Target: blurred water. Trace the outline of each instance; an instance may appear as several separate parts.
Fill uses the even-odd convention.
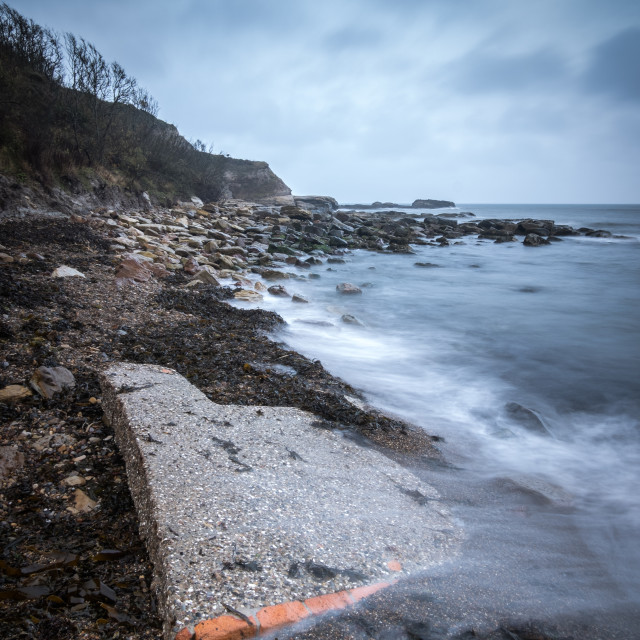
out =
[[[463,467],[470,482],[509,478],[540,489],[552,502],[571,507],[571,527],[576,527],[588,549],[602,562],[624,597],[636,602],[640,600],[640,390],[640,207],[607,205],[461,205],[457,211],[472,211],[479,218],[542,218],[577,227],[603,228],[628,238],[566,238],[549,246],[530,248],[518,243],[495,244],[470,237],[450,247],[415,247],[416,255],[392,255],[358,251],[345,257],[346,263],[314,267],[320,279],[308,279],[308,272],[300,270],[301,279],[286,282],[288,292],[306,295],[310,305],[293,304],[290,300],[267,296],[263,306],[280,313],[289,325],[278,337],[300,352],[320,360],[328,370],[364,391],[370,402],[446,438],[445,453]],[[506,405],[514,402],[534,412],[549,433],[530,431]],[[362,296],[340,296],[335,284],[348,281],[364,288]],[[363,326],[344,324],[342,314],[353,314]],[[433,262],[437,267],[419,268],[415,262]]]

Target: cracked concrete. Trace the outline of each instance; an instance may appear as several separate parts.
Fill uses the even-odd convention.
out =
[[[139,516],[141,529],[155,567],[155,587],[168,639],[179,630],[235,610],[247,616],[264,607],[388,581],[444,561],[456,551],[461,535],[434,489],[385,456],[353,442],[341,432],[322,429],[313,415],[293,408],[226,406],[215,404],[173,370],[153,365],[115,364],[102,375],[104,414],[113,426],[126,464],[131,490]]]

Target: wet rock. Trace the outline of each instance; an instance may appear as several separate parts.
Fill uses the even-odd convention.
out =
[[[0,484],[4,483],[9,479],[16,476],[17,472],[24,466],[24,456],[16,447],[10,446],[2,446],[0,449]]]
[[[0,263],[10,263],[14,262],[14,258],[11,256],[5,253],[0,253]]]
[[[252,290],[244,289],[239,290],[234,293],[234,298],[240,300],[252,302],[257,302],[263,300],[263,296],[259,292]]]
[[[273,285],[268,288],[268,292],[272,295],[280,297],[290,297],[290,295],[287,291],[283,285]]]
[[[515,402],[510,402],[505,405],[505,410],[509,418],[515,422],[520,426],[532,432],[547,436],[552,435],[535,412]]]
[[[274,281],[272,280],[289,279],[291,274],[284,272],[280,271],[271,269],[265,269],[261,274],[264,279]]]
[[[588,237],[603,238],[610,238],[612,237],[612,233],[608,231],[604,230],[595,230],[586,233],[587,238]]]
[[[340,293],[346,295],[362,294],[362,290],[358,287],[350,283],[341,283],[336,286],[336,290]]]
[[[71,371],[63,367],[47,367],[41,366],[35,371],[33,376],[30,381],[32,388],[42,396],[48,399],[52,398],[55,394],[67,389],[75,387],[75,379]]]
[[[523,241],[523,245],[534,247],[550,244],[550,242],[546,239],[540,235],[533,233],[529,233]]]
[[[359,326],[363,326],[362,322],[361,322],[354,316],[350,314],[343,314],[341,317],[342,322],[346,324],[356,325]]]
[[[438,268],[440,265],[434,263],[426,262],[417,262],[413,264],[415,266],[423,268]]]
[[[7,403],[7,404],[17,402],[32,395],[31,391],[27,387],[20,385],[10,385],[0,390],[0,402]]]
[[[52,273],[52,277],[62,278],[69,277],[80,277],[85,278],[85,275],[79,271],[71,267],[63,265],[54,270]]]
[[[294,294],[292,298],[292,302],[299,303],[309,303],[309,300],[305,297],[301,295],[297,294]]]

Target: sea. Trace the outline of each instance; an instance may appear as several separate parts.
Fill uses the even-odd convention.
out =
[[[520,242],[496,243],[467,236],[449,246],[413,246],[414,254],[389,254],[358,250],[344,254],[344,263],[326,264],[298,272],[299,278],[286,281],[287,291],[307,297],[309,305],[265,294],[261,307],[278,312],[288,324],[273,338],[322,363],[326,369],[361,391],[368,403],[440,437],[443,460],[415,470],[439,490],[466,536],[458,557],[448,566],[433,569],[453,593],[472,593],[465,608],[468,625],[494,611],[496,617],[515,614],[546,619],[592,619],[593,638],[610,629],[611,637],[626,637],[640,611],[640,205],[574,205],[465,204],[442,210],[398,209],[410,215],[471,212],[475,215],[461,220],[547,218],[559,224],[611,231],[609,239],[571,235],[544,247],[526,247]],[[363,295],[341,296],[335,289],[342,281],[360,286]]]

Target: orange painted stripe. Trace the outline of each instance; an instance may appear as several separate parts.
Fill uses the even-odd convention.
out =
[[[331,611],[343,609],[397,582],[397,580],[389,582],[382,582],[371,585],[311,598],[302,602],[294,601],[266,607],[259,610],[255,616],[250,618],[254,625],[233,616],[225,615],[202,622],[197,625],[193,634],[186,628],[182,630],[175,636],[175,640],[244,640],[278,628],[287,625],[293,624],[311,615],[317,615]]]

